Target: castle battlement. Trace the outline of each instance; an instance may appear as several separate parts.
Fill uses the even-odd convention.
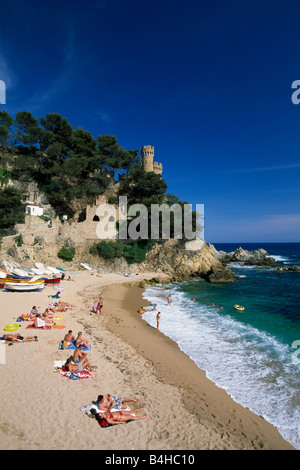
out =
[[[154,146],[148,145],[141,147],[141,151],[142,161],[144,171],[149,172],[153,172],[157,174],[162,174],[162,164],[158,162],[153,162],[154,156]]]

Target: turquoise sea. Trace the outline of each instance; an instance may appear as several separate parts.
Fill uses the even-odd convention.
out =
[[[183,351],[188,354],[216,385],[225,389],[234,400],[256,413],[277,427],[282,436],[296,448],[300,450],[300,273],[276,273],[272,270],[255,267],[246,267],[239,263],[234,263],[229,266],[239,276],[239,280],[229,285],[216,285],[197,280],[180,283],[171,283],[166,286],[147,287],[143,296],[161,311],[160,330],[176,342]],[[300,243],[253,243],[251,244],[215,244],[216,249],[228,252],[233,251],[240,246],[248,250],[263,248],[282,265],[300,265]],[[152,311],[152,307],[148,307],[143,317],[151,326],[156,327],[156,312]],[[242,313],[233,308],[233,304],[241,304],[246,308]],[[173,300],[171,308],[167,306],[166,298],[170,293]]]

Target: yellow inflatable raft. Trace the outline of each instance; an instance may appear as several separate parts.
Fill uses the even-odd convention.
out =
[[[236,305],[238,304],[234,305],[234,307],[235,309],[240,311],[244,311],[244,307],[240,305]]]

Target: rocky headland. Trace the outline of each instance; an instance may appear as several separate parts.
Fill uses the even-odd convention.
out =
[[[256,266],[262,268],[269,268],[275,271],[280,273],[287,272],[300,272],[300,266],[290,265],[284,266],[280,264],[265,250],[261,248],[256,250],[250,251],[243,249],[245,248],[240,247],[234,251],[228,253],[223,251],[217,251],[213,245],[209,245],[211,249],[214,253],[223,266],[229,265],[235,262],[241,263],[246,266]]]

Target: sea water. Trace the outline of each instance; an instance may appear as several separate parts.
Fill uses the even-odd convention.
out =
[[[176,342],[179,346],[217,386],[224,388],[234,400],[262,417],[276,427],[282,436],[296,448],[300,450],[300,273],[277,273],[273,270],[260,268],[255,266],[247,267],[240,263],[232,263],[230,267],[240,278],[232,284],[212,284],[199,280],[188,281],[179,283],[174,282],[164,286],[147,287],[143,297],[157,306],[157,310],[161,312],[160,331]],[[241,244],[244,249],[251,250],[263,248],[281,265],[300,265],[300,243],[280,244],[268,244]],[[156,327],[156,313],[150,305],[143,317],[151,326]],[[240,244],[215,244],[216,249],[228,252],[234,251]],[[234,309],[235,304],[243,305],[245,309],[241,312]],[[172,296],[172,306],[167,305],[168,294]]]

